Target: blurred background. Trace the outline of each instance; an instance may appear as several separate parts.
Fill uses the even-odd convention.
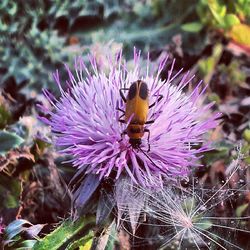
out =
[[[57,154],[51,145],[45,141],[50,130],[36,119],[40,112],[36,105],[47,102],[42,94],[42,89],[47,88],[57,95],[57,88],[50,74],[58,68],[62,79],[66,79],[63,62],[73,66],[73,60],[76,55],[82,55],[85,59],[90,51],[101,59],[102,55],[108,52],[115,53],[119,48],[123,48],[124,53],[129,61],[133,56],[133,47],[140,49],[145,58],[149,50],[151,60],[156,60],[163,52],[176,60],[176,69],[184,68],[184,72],[189,70],[196,74],[197,80],[202,79],[208,84],[207,99],[216,102],[215,109],[223,113],[223,122],[211,135],[211,140],[214,141],[216,150],[207,153],[203,160],[204,170],[197,174],[209,186],[216,186],[225,174],[225,167],[237,154],[236,145],[241,145],[241,151],[244,155],[242,176],[234,177],[242,180],[242,185],[250,182],[250,174],[246,167],[250,162],[249,152],[250,146],[250,0],[180,0],[128,0],[42,1],[21,1],[1,0],[0,5],[0,201],[0,236],[3,229],[12,221],[21,217],[35,224],[47,224],[43,232],[49,232],[54,224],[69,215],[70,201],[66,186],[75,171],[70,165],[62,164],[65,158]],[[249,214],[250,192],[246,192],[230,209],[236,210],[240,208],[241,213]]]

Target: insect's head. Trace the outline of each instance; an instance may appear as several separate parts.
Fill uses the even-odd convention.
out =
[[[142,140],[140,138],[136,139],[135,138],[131,138],[130,137],[129,142],[132,146],[132,148],[138,149],[142,143]]]

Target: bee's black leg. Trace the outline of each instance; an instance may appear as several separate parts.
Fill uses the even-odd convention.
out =
[[[125,113],[123,114],[119,117],[119,122],[123,116],[125,116]]]
[[[117,142],[121,142],[123,140],[123,136],[128,133],[127,132],[125,129],[121,134],[121,139]]]
[[[149,109],[156,105],[156,102],[157,104],[160,100],[161,102],[161,100],[163,97],[164,96],[160,94],[157,96],[159,96],[157,101],[156,100],[153,104],[149,105]]]
[[[150,145],[149,141],[150,137],[150,130],[146,128],[144,128],[144,132],[147,132],[148,134],[147,140],[148,144],[148,148],[147,152],[151,151],[150,150]]]
[[[117,120],[122,123],[126,123],[126,121],[122,119]]]
[[[120,111],[124,113],[125,113],[125,111],[119,108],[116,108],[116,110]]]
[[[119,91],[121,97],[126,104],[127,99],[126,101],[126,98],[123,93],[122,90],[129,90],[129,88],[121,88]]]
[[[119,121],[124,115],[125,117],[125,111],[119,108],[116,108],[117,111],[121,111],[123,114],[119,117]]]
[[[155,122],[155,120],[150,120],[145,123],[146,124],[151,124]]]
[[[150,149],[150,143],[148,141],[148,148],[147,152],[150,152],[151,147]]]

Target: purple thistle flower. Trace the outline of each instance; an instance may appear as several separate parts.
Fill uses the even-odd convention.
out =
[[[199,153],[209,150],[209,144],[196,147],[205,141],[204,134],[217,125],[216,119],[220,114],[215,114],[208,118],[203,114],[208,114],[212,104],[201,106],[198,102],[202,99],[202,95],[205,89],[200,92],[201,83],[199,83],[192,93],[185,94],[182,89],[189,84],[194,77],[187,73],[180,77],[181,70],[173,76],[174,61],[168,71],[168,77],[164,81],[159,78],[166,64],[166,59],[161,61],[158,67],[153,68],[149,60],[143,61],[135,49],[133,65],[128,67],[122,57],[122,52],[118,53],[115,62],[110,59],[110,69],[99,66],[94,57],[90,57],[91,67],[87,67],[81,57],[75,58],[75,74],[65,65],[69,77],[67,90],[62,89],[58,71],[53,74],[61,94],[58,100],[45,89],[45,95],[53,107],[52,111],[44,107],[42,108],[51,118],[41,118],[43,122],[50,125],[56,145],[62,148],[61,152],[72,156],[72,164],[86,173],[98,174],[100,179],[110,176],[111,172],[115,174],[117,180],[124,172],[131,178],[134,183],[147,187],[161,187],[165,178],[171,178],[187,176],[191,169],[198,165]],[[133,149],[130,144],[127,136],[121,136],[127,125],[118,121],[121,114],[116,108],[125,109],[125,104],[120,96],[119,91],[120,87],[127,87],[139,79],[144,81],[148,84],[150,105],[156,101],[160,93],[164,97],[149,111],[148,120],[154,120],[153,124],[144,126],[150,130],[150,152],[147,152],[148,147],[147,134],[142,139],[141,150]]]

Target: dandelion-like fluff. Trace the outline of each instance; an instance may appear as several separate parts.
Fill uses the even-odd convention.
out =
[[[139,52],[135,50],[134,55],[133,65],[128,66],[122,55],[122,51],[117,54],[115,61],[109,58],[109,69],[103,68],[97,62],[93,56],[88,58],[91,64],[88,68],[80,56],[75,59],[75,72],[71,71],[67,65],[65,65],[69,78],[67,82],[68,88],[63,90],[58,71],[53,74],[61,95],[57,100],[48,90],[43,91],[52,106],[52,110],[42,107],[48,118],[41,117],[42,121],[51,126],[53,136],[55,144],[61,148],[61,152],[71,156],[73,165],[86,174],[93,174],[102,180],[114,173],[116,181],[121,175],[127,174],[134,184],[145,187],[162,187],[165,179],[187,176],[191,169],[198,165],[199,154],[209,149],[209,145],[205,141],[204,134],[217,125],[218,113],[209,117],[205,115],[213,104],[199,105],[205,88],[200,91],[201,85],[200,82],[190,94],[184,94],[183,89],[195,78],[188,73],[181,76],[181,70],[174,74],[174,61],[168,70],[167,79],[163,80],[159,76],[165,68],[167,60],[162,60],[156,68],[148,60],[142,60]],[[147,138],[143,137],[140,150],[132,148],[129,142],[129,137],[120,135],[126,128],[127,124],[123,124],[118,121],[121,114],[118,109],[125,109],[125,104],[119,94],[120,88],[128,87],[139,79],[147,83],[150,103],[158,102],[148,113],[148,120],[154,120],[153,124],[144,126],[150,130],[150,151],[147,153],[148,145]],[[157,102],[159,95],[163,95],[162,99]]]
[[[238,211],[226,211],[228,215],[221,216],[218,212],[218,207],[235,203],[241,196],[249,191],[248,187],[249,183],[242,185],[235,183],[238,188],[231,188],[230,186],[236,173],[242,171],[240,164],[241,160],[239,157],[228,166],[226,173],[226,179],[222,184],[220,188],[207,188],[200,186],[196,179],[191,179],[190,183],[190,187],[185,188],[180,185],[167,185],[161,190],[156,192],[145,188],[133,186],[134,192],[134,200],[130,199],[130,203],[137,204],[138,197],[144,197],[144,206],[137,209],[136,204],[131,214],[126,202],[120,206],[120,210],[123,210],[124,214],[129,214],[122,219],[129,222],[140,219],[140,226],[146,226],[148,230],[151,229],[151,235],[142,237],[133,235],[136,239],[134,246],[143,246],[152,243],[157,243],[160,249],[225,249],[223,250],[232,249],[243,250],[249,248],[249,244],[244,243],[250,235],[249,222],[250,216],[245,213],[238,214],[240,210],[247,212],[247,204],[240,206]],[[138,218],[145,214],[146,219]]]

